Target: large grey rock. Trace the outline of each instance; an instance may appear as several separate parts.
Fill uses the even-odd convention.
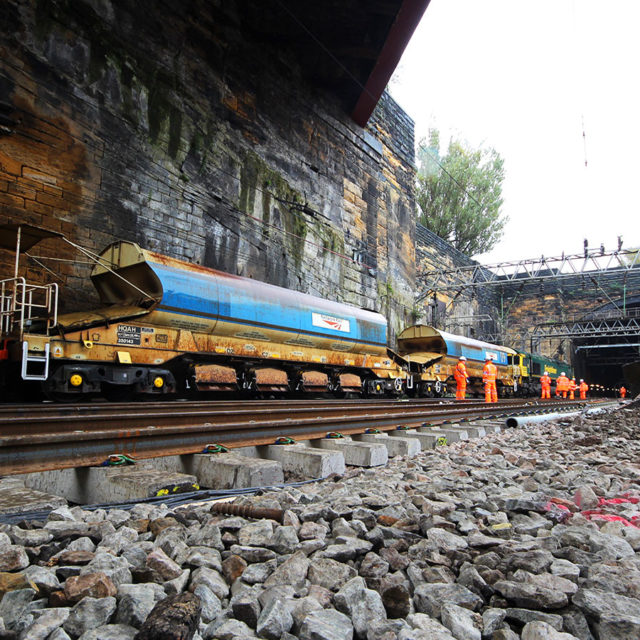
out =
[[[242,527],[238,532],[238,543],[243,546],[262,547],[267,547],[273,538],[274,530],[273,522],[269,520],[260,520],[255,522],[251,522]]]
[[[226,598],[229,593],[229,586],[221,575],[215,570],[205,567],[200,567],[191,574],[191,578],[189,586],[189,591],[193,592],[199,584],[204,584],[221,600]]]
[[[540,549],[512,554],[509,558],[509,567],[513,570],[518,569],[522,569],[534,574],[538,574],[548,570],[555,559],[551,552],[541,549]]]
[[[451,603],[444,603],[441,608],[441,620],[443,625],[449,629],[454,637],[458,640],[481,640],[481,631],[483,627],[483,620],[482,616],[467,609]]]
[[[99,552],[95,556],[88,564],[81,568],[80,575],[102,572],[117,586],[124,583],[132,583],[132,575],[130,570],[130,566],[126,558],[115,556],[109,553]]]
[[[298,599],[286,601],[293,619],[293,625],[290,631],[294,634],[298,634],[304,621],[309,614],[315,611],[320,611],[324,608],[318,601],[317,599],[311,596],[307,596]]]
[[[299,640],[353,640],[353,627],[349,618],[345,615],[333,609],[327,609],[310,613],[303,622],[299,635]]]
[[[519,608],[507,608],[505,612],[507,621],[512,622],[516,622],[519,626],[523,626],[530,622],[539,621],[544,622],[558,631],[562,630],[563,626],[563,617],[558,614],[553,614],[534,610]]]
[[[482,630],[482,636],[485,638],[490,638],[492,634],[504,625],[504,621],[506,617],[506,612],[504,609],[494,608],[487,608],[482,613],[482,619],[483,623]]]
[[[24,547],[35,547],[49,543],[53,538],[53,534],[45,529],[26,529],[26,530],[16,526],[12,526],[9,530],[8,534],[14,544]]]
[[[264,583],[270,575],[274,572],[277,567],[277,562],[275,558],[267,562],[251,564],[246,568],[242,574],[241,578],[241,582],[251,585]]]
[[[580,575],[580,567],[569,561],[564,559],[555,559],[550,566],[549,570],[551,574],[559,576],[577,583]]]
[[[421,613],[408,615],[407,622],[411,628],[401,630],[398,635],[398,640],[453,640],[454,637],[448,629],[437,620],[428,615]]]
[[[317,557],[333,559],[342,562],[347,562],[367,553],[373,548],[373,544],[368,541],[353,537],[339,537],[337,540],[339,544],[330,545],[318,552]]]
[[[164,552],[161,548],[158,548],[148,554],[146,561],[146,566],[157,574],[164,581],[175,579],[182,573],[182,568]]]
[[[280,554],[289,554],[295,552],[299,544],[299,540],[295,528],[292,526],[279,526],[276,529],[271,539],[265,545]]]
[[[598,589],[640,599],[640,570],[630,567],[626,567],[604,563],[598,563],[589,567],[587,578],[582,585],[587,588]]]
[[[456,584],[434,583],[436,584],[424,584],[417,587],[414,593],[414,604],[417,612],[426,613],[433,617],[440,618],[442,604],[447,603],[456,604],[471,610],[478,610],[484,603],[480,597],[462,585]]]
[[[640,600],[619,595],[597,589],[588,589],[582,588],[572,598],[573,604],[582,610],[589,619],[600,620],[604,615],[610,620],[623,620],[629,618],[640,618]]]
[[[199,596],[202,608],[201,611],[201,619],[204,623],[208,623],[217,618],[222,613],[222,605],[220,600],[207,583],[201,582],[193,589],[194,595]]]
[[[541,587],[563,592],[568,595],[572,595],[577,591],[578,587],[573,581],[548,573],[534,574],[521,570],[517,570],[512,577],[514,581],[527,583],[537,585]]]
[[[260,603],[254,591],[248,589],[233,596],[230,601],[230,606],[235,618],[245,623],[249,626],[255,629],[261,610]]]
[[[220,551],[224,551],[224,545],[222,542],[221,532],[219,526],[212,524],[207,524],[189,533],[186,542],[190,547],[199,546],[205,546],[214,548]]]
[[[504,580],[496,582],[493,586],[496,591],[517,607],[529,609],[556,609],[564,607],[568,604],[568,597],[565,592],[544,587],[537,584],[516,582]]]
[[[344,564],[334,560],[326,558],[314,559],[309,562],[307,577],[312,584],[319,585],[323,587],[337,591],[349,580],[357,575],[356,570],[348,564]]]
[[[562,630],[575,636],[581,640],[595,640],[590,628],[587,620],[584,614],[580,609],[573,605],[570,606],[560,611],[562,615],[563,621]]]
[[[116,610],[116,599],[113,597],[99,598],[85,597],[72,608],[68,617],[63,626],[64,630],[72,636],[80,636],[88,631],[107,624]]]
[[[526,623],[521,634],[521,640],[578,640],[572,634],[560,632],[544,622],[538,621]]]
[[[371,624],[376,624],[385,620],[387,616],[384,604],[379,593],[367,588],[363,578],[358,576],[348,581],[334,596],[334,601],[336,609],[349,616],[351,620],[356,638],[362,639],[366,637],[367,630]]]
[[[18,571],[29,566],[29,559],[24,547],[17,545],[7,545],[9,546],[0,547],[0,571],[5,572]]]
[[[60,590],[62,586],[54,570],[36,565],[30,565],[24,572],[25,578],[36,585],[41,595],[42,594],[48,594],[53,591]]]
[[[10,630],[17,630],[19,624],[22,618],[26,616],[30,606],[36,594],[35,590],[31,588],[25,588],[12,591],[5,593],[0,602],[0,617],[4,622],[6,628]]]
[[[234,544],[230,548],[230,552],[235,555],[237,555],[244,559],[248,563],[258,563],[265,562],[276,559],[277,555],[273,550],[260,547],[253,547]]]
[[[291,556],[271,574],[264,583],[265,587],[269,587],[282,584],[287,585],[302,585],[307,576],[309,565],[309,560],[303,552],[299,551]]]
[[[253,630],[244,623],[238,620],[229,619],[227,620],[213,621],[206,627],[202,635],[203,640],[232,640],[235,638],[254,638]]]
[[[597,637],[601,639],[630,640],[637,640],[640,636],[640,617],[630,617],[622,618],[614,616],[603,615],[595,625]]]
[[[212,547],[200,546],[190,547],[190,550],[185,560],[185,564],[194,567],[206,567],[214,569],[220,573],[222,570],[222,561],[220,553],[218,550]]]
[[[293,625],[293,618],[288,608],[282,600],[274,598],[267,604],[261,612],[257,621],[256,628],[257,635],[268,640],[279,640],[284,634],[289,632]]]
[[[56,629],[60,628],[69,616],[70,609],[62,606],[61,608],[47,609],[38,615],[33,622],[23,633],[24,640],[45,640],[51,636]]]
[[[427,530],[427,538],[437,546],[440,551],[447,552],[455,551],[468,548],[469,544],[465,538],[438,527],[433,527]]]
[[[88,631],[78,638],[78,640],[133,640],[138,631],[136,628],[120,624],[107,624]]]
[[[136,585],[127,585],[129,588],[124,592],[118,591],[119,599],[115,622],[121,624],[138,627],[143,623],[157,602],[155,590],[149,585],[145,584],[138,584]]]

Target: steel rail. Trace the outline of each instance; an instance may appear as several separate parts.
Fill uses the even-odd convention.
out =
[[[58,405],[40,405],[36,408],[0,409],[0,437],[24,433],[49,433],[53,429],[59,432],[92,429],[99,429],[101,425],[116,426],[121,429],[134,429],[151,426],[190,426],[194,424],[225,424],[248,420],[252,421],[267,411],[272,421],[286,421],[316,416],[358,416],[367,411],[371,416],[384,415],[390,411],[402,411],[408,414],[420,413],[425,410],[434,410],[434,406],[443,412],[455,412],[462,408],[486,407],[485,403],[480,401],[450,402],[442,405],[427,401],[368,401],[320,404],[316,401],[285,402],[281,403],[265,402],[259,404],[234,402],[225,403],[187,404],[160,403],[149,406],[141,403],[86,405],[62,408]],[[502,400],[497,406],[521,406],[525,401]],[[527,400],[526,405],[537,406],[534,400]],[[548,401],[543,406],[552,406],[556,401]]]
[[[528,404],[504,406],[486,405],[479,407],[416,407],[416,411],[407,411],[409,403],[396,403],[394,410],[377,411],[373,416],[368,407],[359,413],[349,412],[338,415],[323,415],[321,410],[311,408],[316,415],[273,419],[272,411],[265,418],[256,420],[254,411],[245,411],[243,420],[241,414],[234,415],[233,419],[205,423],[194,421],[188,424],[123,428],[113,419],[112,424],[97,428],[70,430],[60,430],[51,424],[48,432],[40,433],[30,432],[9,422],[0,425],[0,474],[6,475],[58,469],[102,465],[111,454],[123,454],[139,459],[199,453],[209,444],[218,443],[231,448],[272,444],[278,437],[287,436],[303,440],[323,439],[329,431],[339,431],[346,435],[361,433],[369,427],[387,431],[403,426],[410,427],[441,420],[447,421],[492,416],[502,409],[508,412],[504,416],[522,411],[540,410],[539,406]],[[585,401],[571,401],[544,405],[551,409],[561,405],[567,408],[584,406]]]

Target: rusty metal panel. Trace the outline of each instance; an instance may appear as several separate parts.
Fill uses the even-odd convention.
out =
[[[210,388],[215,387],[223,387],[227,389],[232,389],[236,388],[237,382],[237,378],[235,369],[219,365],[202,365],[194,367],[196,382],[199,388],[204,387]]]
[[[354,374],[350,374],[342,374],[339,376],[340,384],[341,388],[347,390],[360,391],[362,386],[362,382],[360,376]]]
[[[285,371],[273,368],[262,368],[254,370],[256,383],[259,388],[266,387],[288,387],[288,377]]]
[[[309,391],[314,390],[312,391],[326,390],[328,386],[328,378],[327,374],[317,371],[304,371],[301,376],[302,385],[304,390]]]

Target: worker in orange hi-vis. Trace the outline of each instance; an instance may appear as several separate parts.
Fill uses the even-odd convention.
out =
[[[577,388],[577,384],[576,383],[575,378],[572,378],[569,383],[569,399],[575,399],[575,392]]]
[[[546,370],[543,375],[540,379],[541,385],[541,399],[550,399],[551,378]]]
[[[584,380],[585,379],[580,379],[579,390],[579,395],[580,399],[586,399],[586,395],[589,388],[587,384]]]
[[[467,376],[468,377],[466,366],[466,356],[460,356],[454,371],[454,376],[456,383],[456,400],[464,400],[466,395]]]
[[[485,364],[483,370],[483,381],[485,388],[485,403],[497,402],[497,389],[496,385],[497,375],[497,367],[493,362],[493,358],[491,355],[487,355],[485,359]]]
[[[620,396],[623,400],[626,396],[626,391],[627,391],[625,387],[623,386],[621,386],[620,389]]]
[[[567,397],[567,393],[569,389],[569,380],[565,373],[561,372],[560,376],[556,379],[556,395],[561,396],[566,399]]]

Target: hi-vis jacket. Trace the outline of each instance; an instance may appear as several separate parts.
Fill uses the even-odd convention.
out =
[[[496,365],[492,362],[488,362],[484,365],[483,372],[483,383],[495,383],[497,376],[497,369]]]

